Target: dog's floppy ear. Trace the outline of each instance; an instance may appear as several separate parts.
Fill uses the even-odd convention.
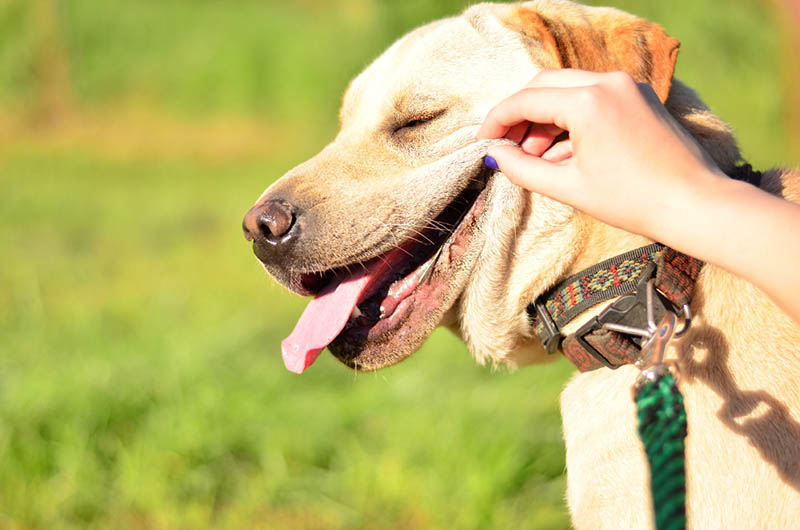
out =
[[[546,66],[561,68],[572,68],[604,72],[621,70],[630,74],[639,82],[649,83],[662,101],[666,101],[670,87],[680,44],[678,40],[668,35],[661,26],[615,9],[586,7],[566,2],[528,2],[513,7],[503,22],[508,26],[522,35],[531,50],[545,50],[554,63]]]

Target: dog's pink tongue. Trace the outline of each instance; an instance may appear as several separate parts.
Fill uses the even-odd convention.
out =
[[[362,294],[371,283],[372,277],[367,270],[332,282],[309,303],[289,337],[282,341],[282,356],[287,370],[300,374],[309,367],[316,359],[324,348],[328,346],[344,328],[353,310],[357,305]]]
[[[409,243],[366,263],[358,272],[334,278],[307,306],[291,334],[282,341],[282,356],[287,369],[296,373],[301,373],[313,363],[324,348],[334,340],[344,328],[355,307],[370,294],[369,288],[386,280],[392,274],[392,270],[410,254],[407,248]]]

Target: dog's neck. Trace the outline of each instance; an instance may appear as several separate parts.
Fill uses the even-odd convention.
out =
[[[575,274],[605,260],[626,252],[653,243],[648,238],[619,229],[598,221],[582,214],[580,218],[582,239],[581,245],[582,249],[577,255],[575,259],[566,271],[565,277]]]
[[[648,245],[654,242],[643,236],[631,233],[611,226],[581,214],[581,251],[577,253],[574,259],[564,274],[565,278],[582,272],[606,260]],[[607,299],[593,307],[589,308],[564,326],[563,333],[567,334],[572,333],[595,316],[606,307],[615,301],[618,297]]]

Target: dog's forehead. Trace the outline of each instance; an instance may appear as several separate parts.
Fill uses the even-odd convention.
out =
[[[498,6],[483,5],[472,8],[460,16],[437,21],[412,31],[392,45],[352,82],[345,96],[340,117],[343,124],[361,114],[375,114],[377,110],[398,106],[398,101],[424,100],[434,104],[438,97],[443,100],[464,99],[477,106],[484,99],[498,100],[498,96],[511,93],[534,75],[538,69],[532,62],[519,37],[498,19]]]

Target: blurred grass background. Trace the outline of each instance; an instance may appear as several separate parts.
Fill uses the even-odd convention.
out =
[[[572,370],[564,361],[507,375],[476,366],[461,343],[440,331],[410,361],[376,374],[354,375],[326,355],[302,378],[284,371],[278,343],[291,329],[305,302],[282,291],[266,277],[240,233],[240,219],[262,190],[289,168],[316,153],[335,133],[337,107],[347,82],[394,39],[421,23],[462,11],[465,1],[303,0],[294,2],[243,0],[0,0],[0,497],[0,529],[145,528],[405,529],[410,528],[566,528],[564,461],[556,396]],[[796,67],[783,48],[788,39],[779,6],[753,0],[617,1],[607,2],[659,22],[683,42],[677,74],[735,127],[746,157],[758,167],[798,162],[797,125],[785,103],[796,85]]]

